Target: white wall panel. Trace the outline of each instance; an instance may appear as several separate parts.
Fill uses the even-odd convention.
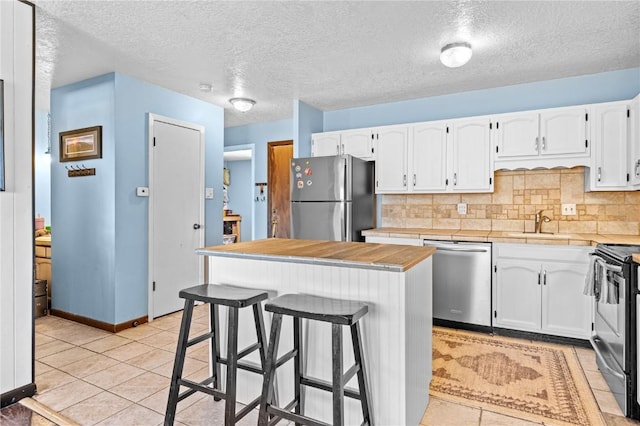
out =
[[[0,78],[5,81],[4,111],[5,123],[5,166],[6,192],[0,192],[0,295],[0,389],[3,394],[32,383],[32,337],[33,235],[32,178],[33,114],[32,101],[33,79],[33,6],[19,1],[1,1],[0,6]]]

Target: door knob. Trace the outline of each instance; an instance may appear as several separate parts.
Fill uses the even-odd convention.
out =
[[[193,227],[194,230],[200,229],[201,227],[201,225],[199,224],[194,224]]]

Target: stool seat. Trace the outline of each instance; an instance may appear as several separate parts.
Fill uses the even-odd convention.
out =
[[[241,308],[252,305],[268,298],[268,293],[264,291],[225,285],[221,284],[203,284],[180,290],[179,297],[185,299],[200,301],[207,303],[232,307]]]
[[[343,325],[352,325],[368,312],[368,306],[362,302],[342,300],[302,294],[286,294],[273,299],[265,304],[265,311],[303,318]]]

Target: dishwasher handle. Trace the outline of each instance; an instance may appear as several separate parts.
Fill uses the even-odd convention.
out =
[[[451,248],[439,246],[430,246],[436,248],[437,250],[455,252],[460,252],[485,253],[489,250],[485,249],[481,249],[463,248]]]

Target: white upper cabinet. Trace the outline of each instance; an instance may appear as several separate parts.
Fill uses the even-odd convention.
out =
[[[640,94],[633,99],[630,105],[629,130],[629,162],[630,180],[629,184],[635,189],[640,189]]]
[[[323,156],[329,156],[338,155],[340,152],[340,142],[341,136],[340,132],[327,132],[321,133],[312,134],[312,156],[316,157]]]
[[[340,154],[347,154],[366,160],[374,160],[374,142],[378,134],[376,130],[360,129],[361,130],[347,131],[341,132],[341,147]]]
[[[476,117],[478,118],[454,120],[450,122],[451,142],[452,151],[451,168],[448,174],[449,183],[448,187],[451,191],[462,192],[493,192],[493,172],[491,151],[490,121],[489,117]]]
[[[592,136],[594,153],[590,168],[586,169],[585,186],[587,190],[628,190],[629,166],[628,152],[629,134],[629,102],[612,102],[594,105],[592,109],[593,122],[592,127]]]
[[[539,154],[538,144],[539,138],[539,117],[538,113],[518,113],[514,114],[503,114],[494,119],[496,123],[495,136],[496,134],[496,160],[517,157],[537,157]]]
[[[446,190],[447,166],[447,123],[440,121],[438,122],[427,122],[411,126],[409,144],[409,163],[410,191],[419,192],[442,192]]]
[[[377,159],[375,163],[376,187],[376,193],[393,193],[406,192],[408,189],[408,170],[407,166],[408,152],[408,126],[393,126],[379,130],[377,144]]]
[[[589,126],[588,107],[578,107],[558,108],[494,116],[495,126],[495,169],[505,168],[572,167],[580,165],[588,166],[590,161]]]
[[[328,156],[348,154],[366,160],[373,160],[374,158],[376,131],[368,129],[362,129],[350,131],[341,131],[318,133],[312,134],[312,156]]]

